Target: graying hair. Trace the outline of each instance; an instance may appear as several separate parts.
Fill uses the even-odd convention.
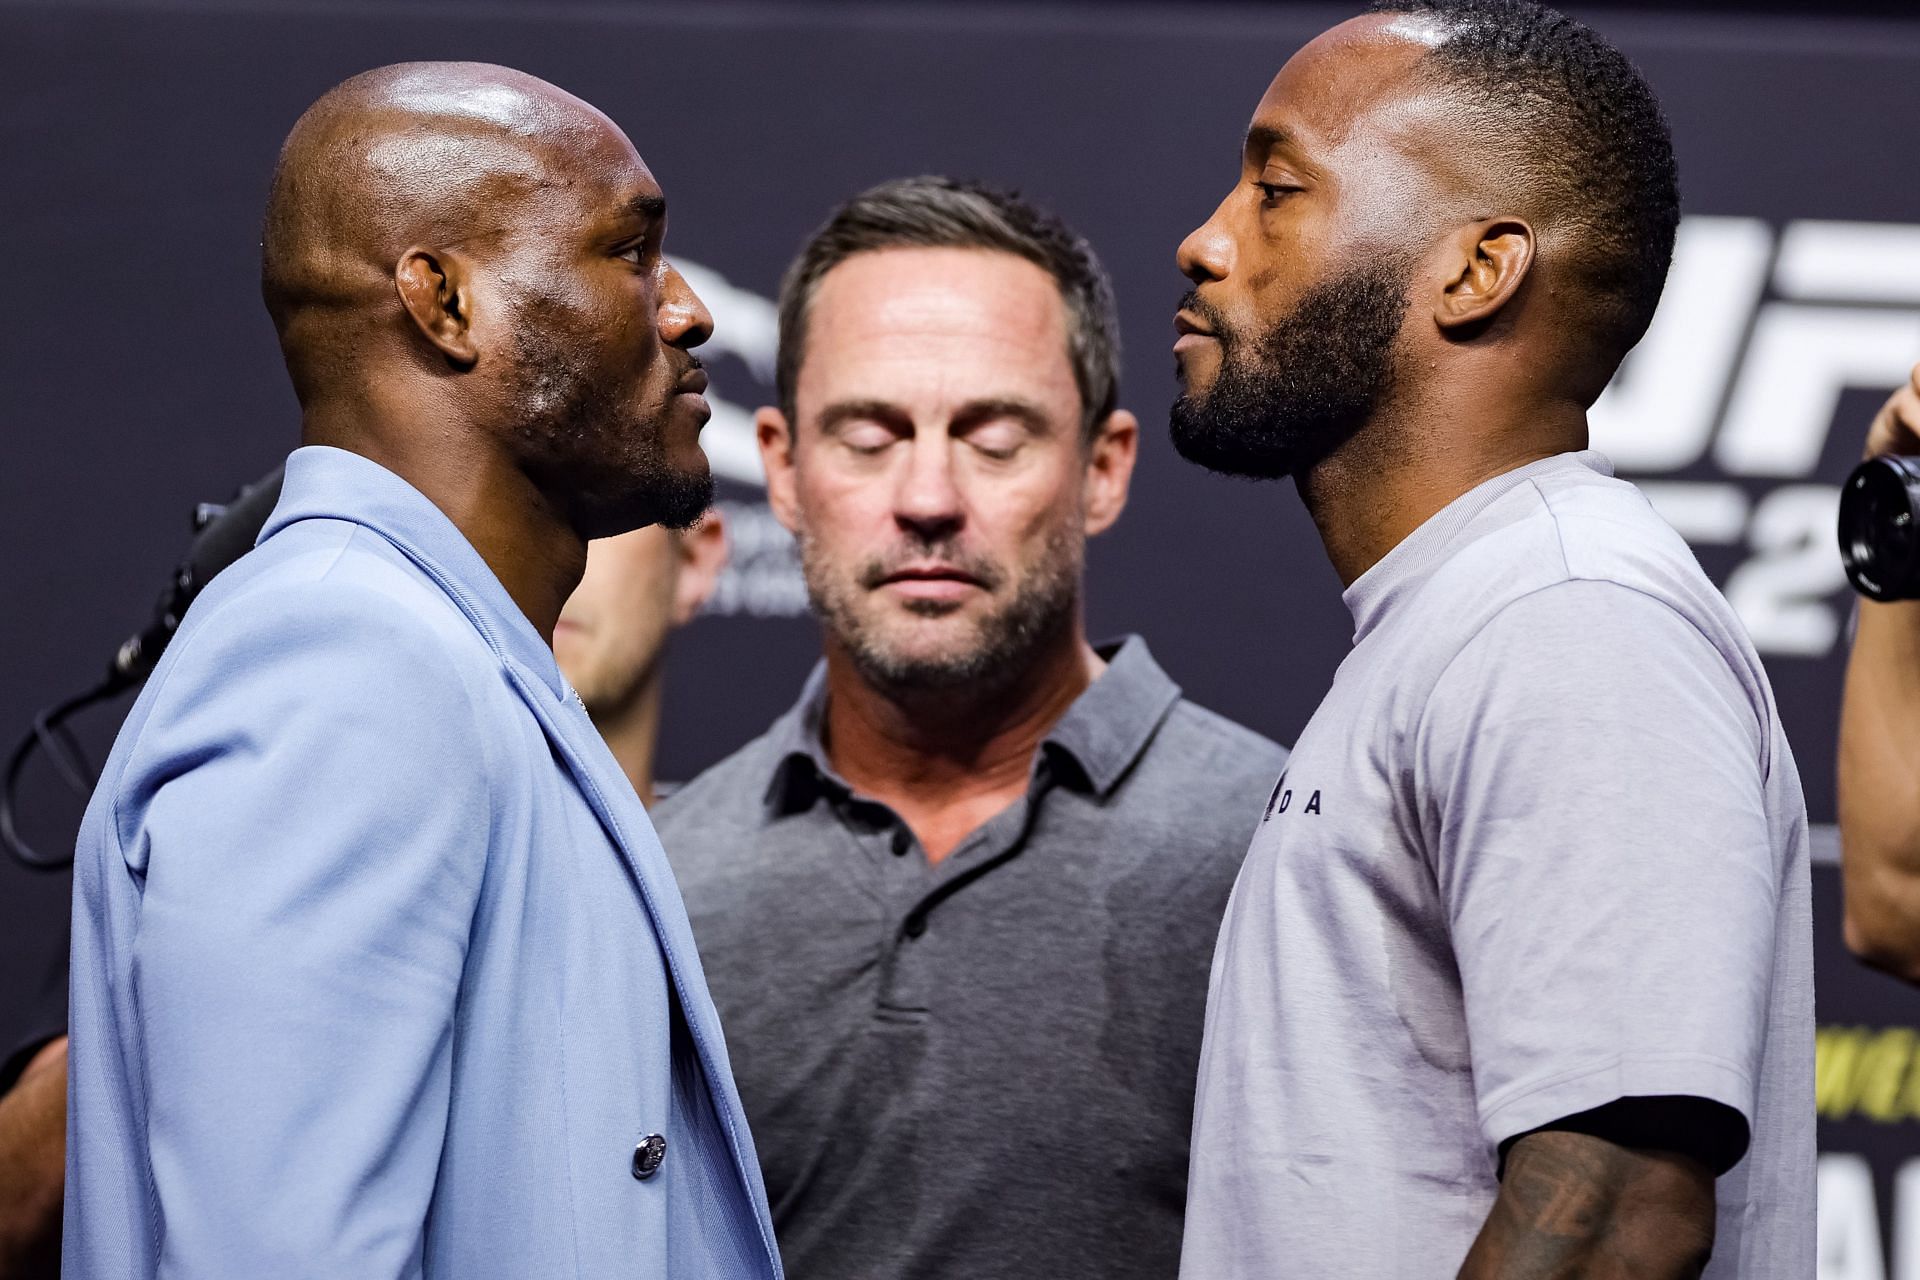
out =
[[[821,280],[836,266],[858,253],[909,247],[982,249],[1009,253],[1037,264],[1056,280],[1067,314],[1067,346],[1083,408],[1083,432],[1088,438],[1116,410],[1120,352],[1119,326],[1111,281],[1089,244],[1055,215],[1021,198],[1017,193],[936,175],[894,180],[869,189],[841,205],[811,237],[785,275],[780,290],[776,385],[780,407],[791,425],[795,423],[795,390],[805,347],[809,310]]]

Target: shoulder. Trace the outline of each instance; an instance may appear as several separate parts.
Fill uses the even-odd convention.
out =
[[[656,829],[671,856],[686,846],[722,840],[764,825],[764,801],[776,762],[770,733],[765,732],[657,802],[649,812]]]
[[[323,669],[339,667],[358,673],[397,669],[425,682],[479,665],[490,669],[498,664],[483,637],[436,582],[385,539],[364,527],[338,520],[305,520],[274,536],[215,580],[189,612],[168,658],[175,667],[203,666],[211,657],[232,658],[236,649],[252,655],[246,667],[318,661]]]
[[[1146,750],[1109,804],[1110,814],[1126,826],[1129,841],[1166,852],[1183,848],[1192,857],[1215,861],[1227,883],[1236,873],[1265,801],[1286,765],[1288,751],[1272,740],[1191,701],[1180,699],[1172,707]]]
[[[1454,654],[1434,684],[1421,720],[1450,740],[1467,724],[1495,732],[1521,724],[1563,724],[1569,741],[1595,741],[1605,726],[1629,728],[1636,741],[1658,734],[1689,734],[1704,742],[1709,724],[1736,728],[1744,747],[1764,755],[1774,719],[1766,677],[1741,645],[1718,633],[1715,621],[1667,593],[1611,579],[1573,578],[1535,590],[1503,606]]]
[[[384,741],[389,749],[404,741],[408,750],[486,751],[487,743],[477,727],[475,702],[498,697],[500,664],[485,640],[436,584],[381,537],[346,521],[305,521],[274,537],[230,568],[195,602],[142,696],[139,736],[169,755],[200,750],[200,744],[234,744],[320,731],[340,740]]]
[[[1288,750],[1265,736],[1183,697],[1174,704],[1153,743],[1152,753],[1167,755],[1192,772],[1195,785],[1236,787],[1251,778],[1265,785],[1271,782],[1287,760]]]
[[[1431,575],[1419,592],[1419,647],[1427,652],[1462,649],[1484,633],[1544,615],[1608,612],[1616,608],[1670,614],[1692,626],[1710,646],[1738,660],[1750,646],[1730,606],[1709,580],[1683,539],[1662,519],[1635,485],[1582,467],[1547,472],[1518,485],[1489,509],[1491,527],[1453,555]]]

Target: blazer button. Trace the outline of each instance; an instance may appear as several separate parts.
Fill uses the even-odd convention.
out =
[[[657,1172],[664,1159],[667,1146],[666,1138],[658,1134],[650,1134],[641,1140],[635,1150],[632,1163],[632,1173],[635,1179],[646,1180]]]

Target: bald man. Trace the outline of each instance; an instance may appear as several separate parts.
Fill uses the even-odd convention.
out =
[[[259,546],[201,596],[126,722],[84,822],[77,857],[65,1274],[80,1277],[778,1277],[779,1270],[753,1151],[681,902],[643,809],[554,663],[551,635],[593,538],[697,519],[712,490],[697,435],[708,414],[695,347],[709,335],[709,315],[662,255],[662,191],[622,132],[591,106],[522,73],[474,64],[411,64],[365,73],[330,91],[299,120],[281,153],[265,220],[262,285],[303,410],[303,437]]]

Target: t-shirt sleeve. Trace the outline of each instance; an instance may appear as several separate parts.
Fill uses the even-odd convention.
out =
[[[138,795],[121,790],[122,845],[145,885],[131,961],[140,1039],[121,1048],[141,1060],[150,1098],[145,1128],[154,1196],[166,1223],[160,1275],[399,1275],[416,1270],[448,1113],[455,1006],[491,835],[485,740],[458,666],[428,627],[406,609],[325,586],[241,600],[249,620],[205,628],[173,671],[148,724]]]
[[[1415,756],[1424,825],[1460,971],[1481,1127],[1490,1145],[1623,1098],[1661,1096],[1703,1099],[1733,1109],[1751,1127],[1765,1034],[1780,877],[1764,804],[1765,737],[1753,699],[1723,653],[1667,603],[1617,583],[1575,580],[1541,590],[1506,607],[1458,654],[1436,683],[1416,730]]]

